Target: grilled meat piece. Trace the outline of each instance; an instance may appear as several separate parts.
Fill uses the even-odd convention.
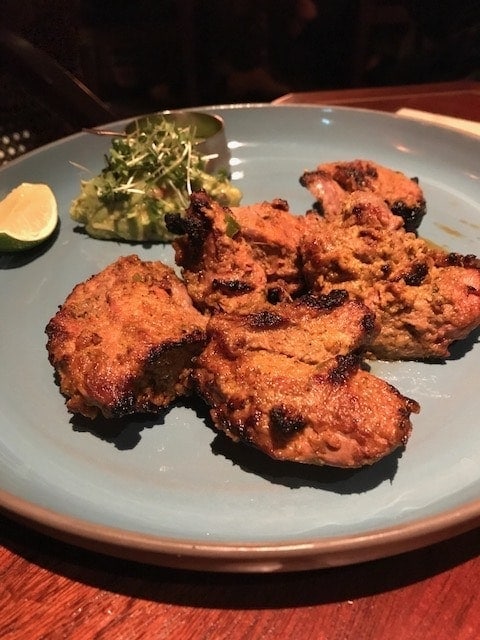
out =
[[[215,202],[204,192],[194,192],[191,197],[190,205],[184,216],[166,215],[166,227],[172,232],[180,235],[173,242],[176,264],[182,268],[182,276],[190,296],[195,306],[203,312],[214,311],[230,311],[240,308],[254,308],[265,301],[266,291],[266,275],[260,264],[256,261],[251,248],[238,231],[238,226],[229,209],[224,208]]]
[[[305,172],[300,179],[300,183],[308,189],[316,199],[318,208],[328,218],[336,216],[341,209],[346,195],[355,191],[363,191],[373,193],[382,198],[392,212],[403,219],[406,230],[411,231],[417,229],[426,211],[426,204],[423,193],[416,178],[409,178],[401,172],[383,166],[371,161],[358,159],[347,162],[336,162],[320,164],[315,170]]]
[[[262,305],[270,298],[278,299],[296,292],[303,284],[298,262],[298,252],[299,240],[303,232],[303,220],[289,213],[287,203],[282,200],[231,209],[222,207],[203,192],[192,193],[189,207],[184,217],[172,215],[167,216],[166,223],[170,231],[179,235],[173,243],[176,262],[182,269],[182,275],[189,293],[198,309],[205,311],[235,311],[239,309],[249,310]]]
[[[304,216],[298,216],[291,213],[287,201],[280,199],[275,199],[270,202],[262,202],[251,205],[233,207],[231,211],[234,218],[240,227],[239,232],[252,249],[255,260],[261,264],[266,274],[267,286],[269,290],[277,288],[293,296],[297,295],[304,286],[301,270],[299,251],[299,243],[304,231]]]
[[[73,413],[79,413],[89,418],[94,418],[101,413],[107,418],[118,417],[138,412],[155,412],[188,391],[189,379],[193,358],[203,349],[206,338],[206,320],[193,306],[185,288],[172,269],[159,262],[144,262],[133,255],[121,258],[84,282],[76,286],[47,326],[49,360],[57,372],[62,393],[66,396],[68,409]]]
[[[406,232],[398,218],[391,213],[381,198],[372,194],[355,192],[347,198],[340,215],[328,220],[311,212],[306,217],[306,231],[301,248],[306,279],[314,292],[326,294],[335,289],[346,289],[352,297],[362,300],[375,314],[381,330],[369,347],[369,355],[388,360],[443,358],[448,356],[451,343],[464,338],[480,324],[480,261],[473,256],[462,256],[435,249],[414,234]]]
[[[390,385],[362,369],[360,353],[377,330],[373,314],[359,301],[348,301],[346,293],[337,291],[327,296],[307,296],[248,314],[214,314],[208,324],[209,343],[197,361],[193,376],[200,393],[211,408],[211,414],[215,427],[235,441],[241,441],[257,448],[273,458],[311,464],[353,468],[374,463],[406,442],[411,430],[410,413],[419,411],[417,403],[404,397]]]

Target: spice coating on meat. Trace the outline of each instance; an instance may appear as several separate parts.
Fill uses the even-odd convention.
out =
[[[168,229],[181,234],[173,241],[176,262],[182,269],[182,275],[190,295],[198,309],[209,312],[247,310],[263,305],[272,295],[278,299],[296,292],[303,286],[299,262],[299,240],[303,232],[303,219],[290,214],[286,202],[282,200],[231,209],[222,207],[203,192],[192,193],[189,209],[183,217],[168,216],[166,221]]]
[[[287,201],[280,199],[276,199],[269,202],[261,202],[256,204],[230,208],[232,213],[239,226],[239,232],[253,250],[254,257],[262,266],[265,272],[268,288],[279,288],[295,296],[302,288],[304,284],[301,275],[301,270],[299,250],[299,243],[304,231],[304,217],[291,214]]]
[[[381,329],[369,348],[371,356],[386,359],[423,359],[448,357],[451,343],[464,338],[480,324],[480,263],[475,257],[453,255],[433,248],[413,233],[408,233],[379,197],[356,191],[348,197],[339,215],[327,222],[323,217],[310,212],[306,217],[306,231],[302,244],[305,277],[315,292],[328,293],[336,288],[347,290],[351,296],[359,298],[374,312]]]
[[[378,330],[374,317],[371,311],[358,301],[349,301],[347,293],[339,297],[336,291],[328,296],[305,296],[291,303],[283,303],[244,315],[242,321],[238,314],[221,314],[208,324],[209,335],[212,330],[222,333],[222,349],[233,358],[239,356],[244,349],[278,352],[290,358],[300,360],[308,364],[317,365],[331,358],[362,350],[369,344]]]
[[[49,359],[57,372],[61,391],[67,397],[67,407],[71,412],[94,418],[101,413],[108,418],[143,412],[156,412],[176,398],[188,392],[192,360],[203,348],[206,338],[206,320],[193,306],[184,286],[171,268],[159,262],[144,262],[134,255],[121,258],[97,274],[75,287],[46,328]]]
[[[197,362],[193,375],[199,391],[211,408],[211,414],[215,427],[235,441],[241,441],[254,446],[273,458],[311,464],[353,468],[371,464],[405,444],[411,431],[410,413],[420,410],[416,403],[404,397],[391,386],[361,368],[361,353],[377,330],[370,311],[361,303],[345,299],[332,306],[328,304],[328,297],[317,305],[312,304],[314,296],[291,303],[281,303],[273,308],[247,315],[217,314],[210,319],[208,327],[209,343]]]
[[[347,195],[356,191],[361,191],[375,194],[383,200],[394,214],[402,218],[406,230],[413,231],[420,225],[422,219],[426,212],[426,204],[424,196],[416,178],[409,178],[402,173],[368,160],[357,159],[349,162],[335,162],[320,164],[315,170],[304,172],[300,179],[300,183],[308,189],[316,199],[318,207],[326,217],[335,216],[341,209]]]

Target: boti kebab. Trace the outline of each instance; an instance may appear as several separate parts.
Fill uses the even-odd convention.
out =
[[[299,180],[316,198],[315,207],[305,216],[306,230],[301,242],[301,260],[306,281],[312,290],[324,294],[340,288],[348,291],[352,297],[360,299],[376,314],[381,330],[368,349],[370,357],[392,360],[447,358],[451,344],[464,338],[480,324],[480,262],[477,257],[445,251],[418,237],[413,229],[417,228],[426,212],[425,199],[416,179],[409,179],[402,173],[365,160],[356,160],[351,162],[327,163],[303,174]]]
[[[193,357],[190,363],[195,388],[210,406],[214,426],[236,440],[242,440],[279,459],[344,467],[356,467],[372,463],[405,444],[411,429],[410,414],[419,410],[418,404],[366,371],[363,358],[382,329],[370,308],[357,298],[349,299],[345,287],[304,296],[306,283],[302,263],[311,224],[308,216],[295,216],[289,212],[287,203],[280,199],[246,207],[223,208],[200,192],[192,194],[190,206],[185,216],[170,216],[167,223],[178,237],[175,241],[176,261],[181,268],[184,284],[194,303],[208,319],[207,344],[200,357]],[[478,265],[462,264],[459,268],[478,276]],[[312,345],[329,345],[320,357]],[[470,285],[469,293],[478,299],[478,287]],[[371,203],[371,194],[365,194],[367,210]],[[231,350],[230,334],[235,337],[235,348]],[[394,230],[405,232],[402,221]],[[283,332],[289,339],[278,339]],[[352,316],[359,322],[351,324]],[[480,321],[477,307],[476,322]]]

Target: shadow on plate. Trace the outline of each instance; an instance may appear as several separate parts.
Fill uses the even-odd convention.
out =
[[[164,424],[166,415],[170,411],[171,407],[156,414],[137,414],[133,416],[127,416],[123,418],[107,419],[102,417],[98,417],[92,420],[77,414],[70,419],[70,423],[74,431],[83,433],[88,432],[98,438],[114,445],[116,449],[123,451],[130,450],[136,447],[141,439],[141,431]]]
[[[468,352],[472,350],[475,344],[477,344],[480,340],[480,326],[474,330],[464,339],[453,343],[450,349],[450,356],[447,358],[446,363],[451,360],[458,360],[465,356]]]
[[[59,220],[53,233],[43,242],[39,245],[27,250],[15,252],[0,252],[0,270],[6,270],[19,268],[33,261],[48,251],[58,238],[60,231],[61,224]]]
[[[385,481],[392,482],[398,467],[398,460],[401,456],[401,450],[390,455],[381,460],[374,465],[357,469],[344,469],[273,460],[261,452],[242,443],[235,443],[223,434],[217,434],[212,444],[212,452],[216,455],[221,455],[230,460],[244,471],[260,476],[272,483],[295,489],[307,486],[340,494],[357,494],[370,491]]]
[[[160,241],[140,241],[121,239],[114,237],[110,238],[102,238],[102,242],[119,243],[123,246],[127,246],[133,249],[140,247],[145,250],[150,250],[162,245],[163,243]],[[84,226],[80,225],[76,225],[73,229],[73,233],[89,238],[91,237],[86,230]]]

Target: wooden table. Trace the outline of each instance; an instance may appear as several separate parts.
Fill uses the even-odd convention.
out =
[[[0,518],[0,537],[3,547],[0,552],[0,639],[5,640],[135,640],[140,638],[150,640],[246,640],[269,639],[324,640],[476,640],[480,637],[480,529],[475,529],[429,547],[393,557],[350,566],[306,572],[277,574],[216,574],[155,567],[112,558],[61,543],[5,518]],[[346,105],[395,111],[402,106],[480,120],[480,85],[468,82],[414,87],[320,92],[283,97],[278,103],[308,102]]]
[[[273,104],[315,104],[336,105],[385,111],[394,112],[401,108],[408,108],[461,118],[480,121],[480,82],[466,80],[461,81],[419,85],[411,85],[399,87],[369,88],[350,89],[339,91],[317,91],[301,93],[290,93],[275,100]]]

